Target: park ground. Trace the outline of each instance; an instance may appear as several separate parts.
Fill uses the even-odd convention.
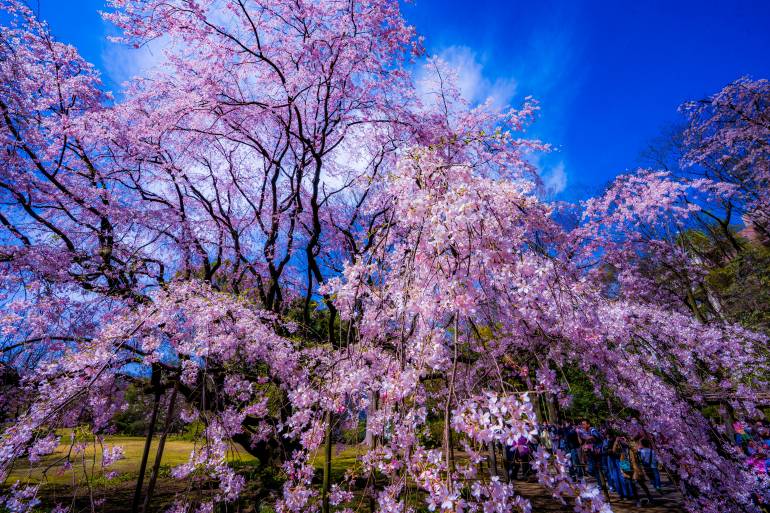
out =
[[[91,511],[90,500],[92,494],[99,506],[94,512],[124,513],[130,511],[134,488],[144,444],[144,437],[115,436],[106,438],[103,444],[123,446],[125,456],[109,468],[118,474],[110,479],[101,472],[101,446],[91,444],[77,457],[78,463],[68,470],[62,470],[60,462],[70,449],[70,445],[60,445],[54,453],[43,458],[39,463],[15,467],[6,482],[7,486],[17,481],[30,484],[40,484],[41,512],[56,505],[73,506],[72,513]],[[247,488],[238,502],[227,509],[228,512],[256,513],[271,513],[270,500],[265,490],[279,491],[278,469],[273,473],[260,470],[257,461],[240,447],[234,446],[228,457],[231,464],[247,477]],[[162,458],[158,482],[150,510],[159,512],[167,509],[179,495],[205,497],[207,490],[191,490],[187,481],[170,478],[170,469],[186,462],[195,442],[181,439],[168,439]],[[531,500],[534,513],[566,512],[574,510],[569,506],[559,503],[538,483],[531,480],[517,482],[517,489],[521,495]],[[656,496],[652,505],[639,509],[627,501],[612,500],[613,510],[621,513],[639,511],[653,513],[680,512],[680,496],[670,487],[664,487],[663,496]],[[360,446],[337,445],[333,459],[332,474],[333,481],[341,481],[346,471],[356,464],[356,458],[364,449]],[[356,493],[351,507],[363,505],[362,511],[368,510],[362,493]],[[316,473],[320,476],[323,458],[320,454],[315,458]],[[152,445],[148,465],[148,474],[153,465],[156,446]],[[421,505],[418,499],[415,506]],[[421,512],[424,507],[415,510]]]

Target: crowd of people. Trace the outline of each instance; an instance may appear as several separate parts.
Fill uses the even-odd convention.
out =
[[[569,471],[572,477],[578,479],[593,478],[606,494],[613,493],[618,495],[621,499],[632,500],[639,506],[651,503],[653,499],[651,489],[662,495],[661,473],[655,451],[649,439],[643,436],[631,438],[619,435],[607,426],[593,427],[588,420],[584,420],[578,423],[564,423],[557,425],[546,425],[538,437],[533,441],[522,437],[506,452],[506,462],[510,479],[527,479],[530,472],[530,460],[536,445],[543,444],[546,449],[557,448],[569,456]]]
[[[770,473],[770,427],[767,423],[759,422],[752,424],[740,422],[733,423],[736,445],[741,448],[747,458],[748,465],[758,474],[766,474]]]
[[[633,501],[638,507],[654,503],[653,493],[663,495],[661,473],[666,473],[659,464],[655,449],[650,439],[642,434],[632,437],[624,436],[605,424],[599,427],[592,426],[587,419],[577,423],[545,424],[538,436],[531,439],[523,437],[506,450],[506,465],[509,479],[528,479],[531,472],[530,461],[537,446],[542,444],[547,450],[558,449],[568,455],[569,473],[575,479],[593,478],[607,496],[611,493],[623,500]],[[770,474],[770,425],[759,422],[753,425],[737,422],[733,425],[736,445],[746,454],[748,466],[758,474]]]

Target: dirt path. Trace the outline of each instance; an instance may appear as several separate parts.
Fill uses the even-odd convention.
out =
[[[613,511],[619,513],[643,512],[648,513],[678,513],[684,511],[681,506],[681,496],[673,487],[664,487],[662,495],[653,493],[653,504],[637,508],[632,501],[622,500],[615,494],[611,494],[610,501]],[[515,483],[519,494],[531,500],[533,513],[562,512],[575,511],[569,506],[562,505],[555,499],[539,484],[535,482],[522,482]]]
[[[663,495],[654,494],[652,505],[636,507],[632,501],[622,500],[615,494],[611,495],[611,507],[615,513],[682,513],[681,497],[675,489],[669,486],[663,488]],[[546,489],[536,482],[516,481],[517,492],[531,501],[533,513],[558,513],[575,511],[568,505],[563,505],[549,494]],[[127,482],[114,487],[105,495],[100,495],[105,501],[97,511],[108,513],[130,513],[130,505],[133,492],[133,483]],[[156,512],[165,511],[171,504],[177,494],[184,494],[186,485],[171,479],[161,479],[151,511]],[[62,502],[67,505],[72,505],[71,490],[61,486],[45,487],[42,496],[44,505],[50,507]],[[228,512],[255,513],[255,506],[247,493],[238,504],[229,505]],[[83,490],[74,505],[73,512],[83,512],[90,511],[88,499]]]
[[[615,495],[611,495],[611,507],[615,513],[678,513],[683,512],[680,495],[671,487],[664,487],[662,495],[655,495],[653,504],[639,508],[629,501],[622,501]],[[551,496],[542,486],[535,482],[517,481],[516,486],[518,493],[531,501],[533,513],[558,513],[575,511],[568,505],[563,505]],[[105,513],[129,513],[133,488],[133,483],[122,483],[110,490],[106,496],[101,496],[106,501],[96,510]],[[169,479],[160,480],[156,496],[150,511],[159,513],[168,509],[177,494],[183,494],[186,490],[185,484]],[[43,493],[43,505],[49,508],[62,501],[65,505],[73,505],[71,491],[63,487],[49,487]],[[246,495],[236,504],[231,504],[226,511],[234,513],[257,513],[253,499]],[[91,512],[87,497],[81,495],[74,505],[73,512]],[[368,513],[368,509],[364,508],[364,513]]]

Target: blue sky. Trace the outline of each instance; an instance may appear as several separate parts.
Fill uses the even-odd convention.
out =
[[[426,50],[461,66],[463,88],[477,101],[489,96],[516,104],[529,94],[541,101],[541,115],[531,132],[559,149],[542,161],[547,181],[562,191],[563,199],[581,198],[598,191],[615,175],[638,166],[641,152],[660,131],[678,119],[677,108],[682,102],[707,96],[737,77],[770,78],[770,1],[571,1],[415,0],[403,7],[406,17],[425,38]],[[114,89],[137,69],[136,59],[104,39],[110,29],[100,18],[96,10],[104,8],[104,0],[30,0],[33,6],[39,1],[41,16],[49,21],[57,38],[76,45],[84,56],[103,70],[108,86]]]

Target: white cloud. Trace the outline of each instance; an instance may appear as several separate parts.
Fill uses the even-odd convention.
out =
[[[485,71],[483,60],[479,55],[470,48],[465,46],[451,46],[439,52],[436,56],[447,64],[455,73],[456,84],[462,97],[471,105],[477,105],[490,99],[495,107],[502,108],[508,106],[516,93],[518,83],[511,77],[497,78],[491,79]],[[420,89],[431,71],[421,68],[417,73],[416,80],[418,88],[418,93],[422,96],[426,95],[428,91]]]
[[[565,170],[565,165],[563,161],[562,160],[542,174],[542,180],[548,194],[558,194],[564,191],[567,185],[567,174]]]
[[[153,71],[162,68],[167,61],[166,51],[178,51],[184,45],[178,41],[172,42],[171,38],[165,35],[151,40],[138,48],[120,43],[109,43],[103,47],[101,58],[103,67],[110,79],[119,85],[136,77],[147,77]],[[238,30],[237,18],[226,8],[222,0],[215,0],[208,8],[207,16],[210,21],[229,28],[234,31]],[[107,38],[123,36],[121,30],[110,22],[103,20],[104,33]]]
[[[119,43],[108,43],[104,48],[101,55],[103,67],[109,77],[117,84],[121,84],[135,77],[148,75],[150,71],[159,67],[167,60],[163,52],[169,44],[165,37],[160,37],[139,48],[135,48]]]

